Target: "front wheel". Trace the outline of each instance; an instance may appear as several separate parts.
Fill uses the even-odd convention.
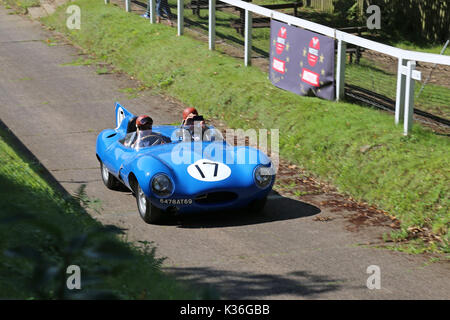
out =
[[[162,213],[161,209],[158,208],[151,204],[150,200],[147,197],[139,185],[137,187],[136,198],[138,209],[140,216],[146,223],[150,224],[154,224],[160,221],[161,219]]]

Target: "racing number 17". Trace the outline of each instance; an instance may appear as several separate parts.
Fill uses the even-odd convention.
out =
[[[218,168],[219,164],[217,163],[207,162],[203,162],[204,165],[213,165],[215,166],[214,171],[214,177],[216,177],[218,172]],[[195,165],[195,166],[199,172],[202,178],[205,178],[205,175],[201,169],[198,165]]]

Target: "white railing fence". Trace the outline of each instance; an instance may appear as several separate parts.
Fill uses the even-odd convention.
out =
[[[252,13],[271,18],[282,22],[309,30],[336,39],[338,44],[337,53],[336,82],[336,100],[342,99],[344,95],[346,44],[348,43],[391,56],[398,59],[395,116],[395,123],[400,124],[403,118],[405,136],[411,131],[414,102],[414,90],[415,80],[421,80],[421,73],[415,69],[417,62],[423,62],[450,66],[450,56],[411,51],[394,47],[373,41],[303,19],[239,0],[218,0],[245,10],[245,28],[244,61],[246,66],[251,65],[252,21]],[[215,26],[216,0],[209,0],[209,50],[215,50]],[[177,34],[182,36],[184,27],[184,0],[177,0],[177,12],[178,16],[177,27]],[[155,23],[155,0],[148,0],[148,6],[150,13],[150,23]],[[131,10],[130,0],[124,0],[126,12]],[[107,5],[111,0],[104,0]]]

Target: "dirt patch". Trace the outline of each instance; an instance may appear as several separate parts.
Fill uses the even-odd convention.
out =
[[[340,212],[342,217],[348,222],[346,229],[353,232],[359,231],[364,228],[372,226],[385,227],[393,229],[400,229],[400,221],[385,211],[380,209],[373,205],[370,205],[366,203],[357,201],[352,198],[346,198],[339,194],[334,194],[332,198],[321,202],[320,205],[326,207],[330,207],[332,212]]]

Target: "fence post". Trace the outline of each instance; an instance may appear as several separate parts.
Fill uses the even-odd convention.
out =
[[[216,0],[209,0],[209,50],[214,50],[215,48],[215,35],[216,37],[215,31],[215,27],[216,21],[215,23],[216,5]]]
[[[337,59],[336,80],[336,101],[342,100],[344,97],[345,74],[346,56],[346,43],[340,39],[338,39]]]
[[[395,123],[397,126],[400,122],[400,121],[404,116],[405,94],[406,75],[403,72],[403,67],[407,65],[407,60],[403,59],[404,58],[399,58],[398,62],[397,81],[396,99],[395,112]]]
[[[153,24],[157,21],[155,21],[156,4],[155,6],[156,1],[154,0],[148,0],[148,4],[149,18],[151,24]]]
[[[412,127],[413,114],[414,104],[414,87],[415,81],[412,77],[413,70],[415,69],[416,63],[415,61],[408,61],[407,64],[406,85],[405,92],[405,102],[404,125],[404,135],[408,134]]]
[[[245,66],[247,66],[251,65],[251,58],[252,38],[252,12],[248,10],[245,10],[245,49],[244,62]]]
[[[131,7],[130,0],[125,0],[125,8],[126,12],[131,12]]]
[[[183,35],[184,31],[184,0],[177,0],[177,17],[178,15],[177,24],[177,30],[178,28],[177,35],[179,36]]]

